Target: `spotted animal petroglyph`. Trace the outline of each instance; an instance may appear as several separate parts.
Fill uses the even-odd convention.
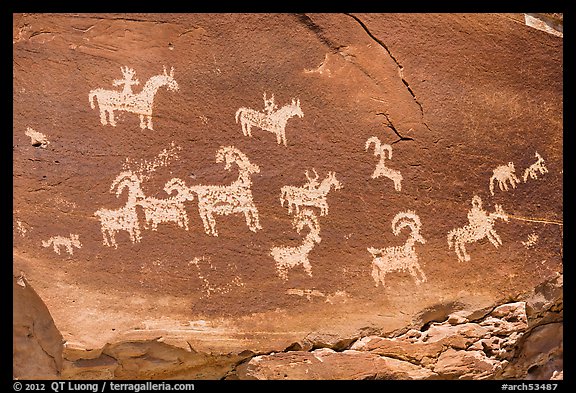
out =
[[[165,66],[162,74],[156,75],[150,78],[139,93],[132,93],[132,85],[138,85],[140,81],[132,79],[136,73],[133,69],[126,67],[121,67],[121,71],[125,79],[114,80],[113,86],[117,86],[124,85],[122,91],[111,90],[107,90],[100,88],[90,91],[89,96],[89,102],[92,109],[95,109],[94,99],[98,102],[101,124],[116,126],[114,115],[114,111],[125,111],[139,115],[141,130],[146,128],[153,130],[152,116],[154,96],[160,87],[167,86],[168,90],[176,92],[179,88],[178,84],[174,78],[174,71],[173,67],[168,75]]]
[[[544,164],[544,160],[536,151],[535,156],[538,160],[533,164],[531,165],[524,171],[523,178],[524,183],[528,180],[528,176],[529,177],[533,179],[538,179],[538,173],[543,174],[548,173],[548,170]]]
[[[381,141],[376,137],[374,136],[369,138],[366,142],[365,149],[367,152],[371,144],[374,144],[374,155],[380,157],[380,160],[377,165],[371,177],[372,179],[384,176],[392,180],[396,191],[401,191],[401,186],[402,176],[400,172],[396,170],[389,168],[385,166],[386,152],[387,150],[388,154],[388,159],[392,159],[392,149],[391,145],[385,144],[381,144]]]
[[[203,223],[206,234],[218,236],[214,215],[227,215],[235,213],[240,213],[244,214],[248,228],[254,232],[262,228],[259,220],[258,211],[254,203],[251,189],[252,183],[251,175],[261,172],[257,165],[251,163],[245,154],[238,149],[232,146],[222,147],[217,151],[216,158],[217,163],[225,162],[225,169],[230,170],[233,162],[238,166],[239,174],[238,179],[231,184],[226,186],[216,185],[197,185],[187,187],[188,193],[195,193],[198,198],[198,210]],[[181,179],[179,184],[184,184]]]
[[[37,147],[46,148],[49,143],[50,143],[45,135],[29,127],[27,127],[25,134],[27,136],[31,138],[31,142],[32,146]]]
[[[287,145],[285,133],[285,129],[287,122],[291,117],[296,116],[302,118],[304,115],[300,107],[300,100],[295,100],[279,109],[274,102],[274,95],[269,99],[266,98],[266,93],[264,93],[264,112],[260,112],[250,108],[246,108],[242,107],[238,109],[235,115],[236,123],[240,122],[243,134],[247,136],[251,137],[251,127],[254,126],[266,131],[269,131],[276,134],[277,144]]]
[[[288,270],[300,265],[303,267],[308,276],[312,276],[312,271],[308,256],[310,252],[316,244],[321,242],[320,231],[320,227],[315,213],[309,209],[304,209],[295,215],[292,224],[298,234],[306,225],[309,229],[309,232],[304,239],[301,245],[297,246],[287,246],[273,247],[270,253],[276,262],[277,271],[280,277],[284,280],[288,280]]]
[[[66,251],[71,255],[73,255],[73,246],[79,249],[83,246],[79,240],[79,234],[70,234],[69,238],[58,235],[52,237],[46,241],[42,241],[42,247],[48,247],[52,244],[54,252],[60,255],[60,247],[65,247]]]
[[[399,212],[392,220],[392,231],[397,237],[400,233],[402,228],[407,227],[411,230],[410,234],[404,245],[378,249],[370,246],[367,250],[373,256],[372,267],[372,275],[377,287],[380,283],[385,287],[385,278],[386,274],[397,271],[408,271],[417,285],[421,284],[427,280],[425,275],[418,262],[418,258],[415,248],[416,241],[425,245],[426,241],[421,235],[420,232],[422,225],[419,216],[412,211]]]
[[[493,170],[493,174],[490,179],[489,190],[490,188],[491,195],[494,195],[494,181],[496,180],[500,189],[504,191],[508,191],[508,187],[507,182],[509,182],[512,188],[516,188],[516,184],[520,183],[520,180],[516,177],[515,172],[515,168],[513,162],[509,162],[507,165],[503,165],[499,166]]]
[[[481,198],[475,195],[472,199],[472,206],[467,215],[469,224],[463,227],[453,229],[448,233],[447,238],[449,250],[454,246],[459,262],[466,261],[470,261],[470,255],[466,252],[465,243],[473,243],[486,237],[496,248],[502,244],[502,240],[496,232],[493,227],[496,220],[499,219],[509,222],[509,218],[500,205],[495,204],[495,212],[488,214],[482,207],[482,202]]]
[[[336,178],[335,172],[329,172],[326,178],[320,184],[318,181],[319,176],[313,167],[315,177],[311,178],[307,170],[305,171],[305,175],[308,180],[302,187],[290,186],[282,186],[280,200],[282,206],[284,206],[284,202],[288,202],[288,213],[291,214],[294,205],[298,214],[301,206],[311,206],[320,208],[320,216],[328,215],[328,205],[326,197],[332,186],[337,190],[341,189],[343,186]]]

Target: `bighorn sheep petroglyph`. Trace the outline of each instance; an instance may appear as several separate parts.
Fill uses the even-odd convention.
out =
[[[141,238],[141,234],[136,209],[136,205],[141,192],[138,178],[129,171],[121,172],[113,182],[110,188],[111,193],[116,187],[116,195],[118,198],[125,188],[128,188],[128,198],[125,206],[115,209],[109,209],[103,208],[99,209],[93,214],[101,220],[101,229],[103,236],[103,243],[108,246],[118,247],[115,238],[116,233],[122,230],[127,231],[132,242],[140,242]]]
[[[374,144],[374,156],[380,156],[380,160],[377,165],[371,177],[372,179],[377,178],[381,176],[384,176],[392,180],[396,191],[401,191],[401,186],[402,176],[400,172],[396,170],[389,168],[385,166],[386,152],[387,150],[388,154],[388,159],[392,159],[392,149],[391,145],[385,144],[381,144],[381,141],[375,136],[369,138],[366,142],[365,149],[367,152],[371,144]]]
[[[427,280],[427,279],[418,262],[418,257],[415,250],[415,242],[425,244],[426,240],[420,235],[421,226],[421,222],[418,216],[412,211],[399,212],[392,220],[392,232],[398,237],[402,228],[406,227],[410,228],[411,232],[405,244],[400,246],[390,247],[382,249],[377,249],[370,246],[367,250],[373,256],[372,267],[372,276],[377,286],[381,283],[384,287],[386,274],[395,271],[408,271],[418,285]]]
[[[238,149],[232,146],[222,147],[217,151],[216,158],[217,163],[225,162],[225,169],[229,171],[233,162],[239,167],[239,174],[238,179],[231,184],[226,186],[216,185],[197,185],[188,187],[188,192],[196,193],[198,198],[198,207],[200,216],[202,220],[206,234],[218,236],[214,214],[221,215],[227,215],[235,213],[242,213],[245,215],[246,223],[251,231],[255,232],[262,228],[259,220],[258,211],[254,203],[251,189],[252,183],[251,175],[261,172],[257,165],[251,163],[245,154]]]

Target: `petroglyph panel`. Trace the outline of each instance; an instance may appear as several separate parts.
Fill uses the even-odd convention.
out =
[[[255,354],[322,348],[340,353],[359,337],[376,334],[392,338],[397,331],[433,329],[435,321],[473,319],[505,298],[525,298],[538,316],[562,307],[551,280],[561,282],[563,261],[562,39],[525,26],[520,15],[477,14],[136,14],[14,14],[13,111],[13,271],[27,273],[66,341],[61,377],[232,379],[238,375],[237,365]],[[432,364],[411,365],[433,371]]]

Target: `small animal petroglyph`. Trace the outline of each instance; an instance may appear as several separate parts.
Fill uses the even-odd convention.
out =
[[[264,112],[260,112],[250,108],[246,108],[242,107],[238,109],[235,115],[236,123],[240,122],[243,134],[247,136],[251,137],[251,127],[254,126],[266,131],[269,131],[276,134],[277,144],[287,145],[285,133],[285,129],[288,119],[294,116],[303,117],[304,115],[300,107],[300,100],[292,100],[291,104],[288,104],[279,109],[274,102],[274,95],[269,99],[266,98],[266,93],[264,93]]]
[[[524,183],[527,181],[528,177],[532,178],[533,179],[538,179],[538,171],[540,174],[544,174],[548,172],[548,170],[544,164],[544,160],[536,151],[535,156],[538,160],[536,162],[526,169],[523,175],[523,179]]]
[[[197,194],[198,200],[198,210],[203,223],[206,234],[218,236],[214,214],[219,215],[227,215],[235,213],[241,213],[245,215],[246,223],[249,229],[254,232],[262,228],[259,220],[258,211],[254,203],[251,189],[252,183],[251,175],[261,172],[257,165],[251,163],[245,154],[238,149],[232,146],[222,147],[217,151],[216,158],[217,163],[225,162],[225,169],[229,171],[233,162],[239,167],[239,174],[238,179],[231,184],[226,186],[216,185],[198,185],[187,187],[189,193],[193,193]]]
[[[73,247],[80,249],[82,245],[79,240],[79,234],[70,234],[70,237],[64,237],[59,235],[52,237],[46,241],[42,241],[42,247],[48,247],[52,244],[54,252],[60,255],[60,247],[65,247],[67,252],[71,255],[73,255]]]
[[[315,177],[311,178],[307,170],[305,171],[305,175],[308,180],[302,187],[290,186],[283,186],[281,189],[281,194],[280,198],[281,206],[284,206],[285,200],[288,204],[288,213],[291,214],[294,205],[298,214],[301,206],[312,206],[320,208],[320,216],[328,215],[328,206],[326,198],[332,186],[337,190],[341,189],[343,186],[336,178],[335,172],[329,172],[326,178],[320,184],[318,181],[319,176],[313,167]]]
[[[500,205],[495,204],[495,212],[488,214],[482,207],[482,202],[481,198],[475,195],[472,199],[472,206],[467,215],[469,224],[463,227],[454,229],[449,232],[447,236],[448,246],[450,250],[453,246],[460,262],[465,261],[470,261],[470,257],[465,248],[465,243],[473,243],[486,237],[496,248],[502,244],[502,240],[493,228],[496,219],[500,219],[508,222],[509,218]]]
[[[273,247],[270,253],[276,262],[276,266],[279,276],[284,280],[288,280],[288,270],[301,264],[308,276],[312,276],[311,265],[308,258],[309,253],[316,244],[321,242],[321,237],[319,236],[320,228],[317,218],[313,211],[309,209],[304,209],[295,215],[292,224],[298,234],[306,226],[310,229],[308,233],[300,246],[289,246]]]
[[[420,232],[422,224],[418,216],[413,211],[399,212],[392,220],[392,232],[398,237],[402,228],[407,227],[412,231],[404,245],[379,249],[370,247],[366,250],[373,256],[372,267],[372,276],[377,286],[381,283],[384,287],[386,274],[395,271],[408,271],[418,286],[427,279],[418,262],[418,257],[415,250],[415,242],[425,244],[426,240],[421,236]]]
[[[125,111],[139,115],[141,129],[147,128],[153,131],[152,114],[154,97],[157,91],[160,87],[165,86],[171,91],[177,91],[179,88],[178,84],[174,78],[174,68],[172,67],[169,75],[164,67],[163,74],[156,75],[150,78],[139,93],[132,93],[132,85],[138,85],[140,81],[132,79],[136,73],[133,69],[126,67],[121,67],[121,71],[125,79],[118,80],[114,80],[113,86],[117,86],[124,85],[122,91],[108,90],[100,88],[90,91],[89,96],[89,102],[92,109],[95,109],[94,99],[98,102],[100,113],[100,120],[102,125],[109,125],[116,126],[114,111]]]
[[[493,170],[493,174],[490,179],[490,183],[489,188],[492,196],[494,193],[494,180],[498,181],[499,188],[504,191],[508,191],[508,186],[506,182],[508,181],[513,188],[516,188],[516,184],[520,183],[520,180],[516,177],[515,172],[515,168],[513,162],[509,162],[507,165],[503,165],[499,166]]]
[[[26,129],[25,135],[31,138],[31,142],[32,146],[37,147],[46,148],[49,143],[50,143],[45,135],[29,127],[27,127],[27,131]]]
[[[532,248],[537,242],[539,238],[539,237],[536,233],[532,233],[530,234],[529,234],[526,241],[521,241],[522,244],[527,248]]]
[[[392,159],[392,147],[387,144],[381,144],[381,141],[376,137],[374,136],[369,138],[366,142],[365,147],[366,152],[372,143],[374,144],[374,156],[380,156],[380,160],[377,165],[371,177],[372,179],[384,176],[392,180],[396,191],[401,191],[401,186],[402,176],[400,172],[396,170],[385,167],[386,151],[388,152],[388,159]]]

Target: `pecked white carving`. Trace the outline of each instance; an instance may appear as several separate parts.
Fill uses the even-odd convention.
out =
[[[240,107],[235,114],[236,123],[240,122],[243,134],[247,136],[251,137],[251,127],[254,126],[266,131],[276,134],[277,144],[287,145],[285,133],[285,129],[287,122],[291,117],[296,116],[302,118],[304,115],[300,107],[300,100],[295,100],[279,109],[274,102],[274,95],[269,99],[266,98],[266,93],[264,93],[264,112],[260,112],[250,108]]]
[[[490,183],[489,188],[492,196],[494,193],[494,181],[496,180],[500,189],[504,191],[508,191],[508,186],[506,182],[509,182],[512,188],[516,188],[516,184],[520,183],[520,180],[516,177],[515,172],[515,168],[513,162],[509,162],[507,165],[503,165],[499,166],[493,170],[493,174],[490,179]]]
[[[525,171],[523,175],[523,179],[524,183],[528,180],[528,176],[529,177],[533,179],[538,179],[538,173],[543,174],[548,173],[548,170],[544,164],[544,160],[536,151],[535,156],[537,160],[534,164],[530,165]]]
[[[307,170],[305,171],[305,175],[308,180],[302,187],[290,186],[282,186],[280,200],[282,207],[286,201],[288,204],[288,213],[291,214],[294,205],[298,214],[301,206],[311,206],[320,208],[320,216],[328,215],[328,205],[326,197],[332,186],[337,190],[341,189],[343,186],[336,178],[335,172],[329,172],[326,178],[320,183],[318,183],[319,176],[313,167],[315,177],[311,178]]]
[[[123,91],[107,90],[100,88],[90,91],[89,96],[89,102],[92,109],[95,109],[94,99],[98,102],[101,124],[116,126],[114,115],[114,111],[125,111],[137,114],[140,119],[140,128],[153,130],[152,116],[154,96],[159,88],[165,86],[171,91],[177,91],[179,88],[178,84],[174,78],[174,68],[172,67],[170,73],[168,74],[165,66],[162,74],[152,76],[145,84],[141,91],[137,94],[132,93],[132,85],[138,85],[140,81],[132,79],[136,73],[133,69],[126,67],[121,67],[121,71],[125,79],[114,80],[113,85],[116,86],[124,85]]]
[[[396,170],[389,168],[385,166],[386,152],[387,150],[388,154],[388,159],[392,159],[392,149],[391,145],[385,144],[381,144],[381,141],[375,136],[369,138],[366,142],[365,149],[367,152],[371,144],[374,144],[374,156],[380,156],[380,160],[377,165],[371,177],[372,179],[384,176],[392,180],[396,191],[401,191],[401,186],[402,176],[400,172]]]
[[[65,247],[66,251],[71,255],[73,255],[73,246],[80,249],[82,245],[79,239],[79,234],[70,234],[69,238],[58,235],[52,237],[46,241],[42,241],[42,247],[48,247],[52,244],[54,252],[60,255],[60,247]]]
[[[502,240],[496,232],[493,227],[496,220],[499,219],[509,222],[509,218],[500,205],[495,204],[495,212],[488,214],[482,207],[482,202],[481,198],[475,195],[472,199],[472,207],[467,214],[469,224],[462,227],[453,229],[448,233],[447,238],[449,249],[453,246],[460,262],[465,261],[470,261],[470,255],[466,252],[465,243],[473,243],[486,237],[496,248],[502,244]]]
[[[404,245],[378,249],[370,246],[367,250],[373,256],[372,267],[372,276],[377,286],[381,283],[385,287],[385,278],[386,274],[396,271],[408,271],[417,285],[421,284],[427,280],[425,274],[419,265],[415,247],[416,241],[425,245],[426,241],[421,235],[420,232],[422,224],[418,216],[411,210],[399,213],[392,219],[392,232],[398,237],[402,228],[407,227],[411,230],[410,234]]]
[[[238,179],[231,184],[226,186],[218,185],[198,185],[187,187],[189,193],[195,193],[198,198],[198,210],[203,223],[206,234],[218,236],[214,215],[227,215],[235,213],[241,213],[245,215],[246,223],[249,229],[254,232],[262,228],[259,220],[258,211],[253,201],[253,197],[251,189],[252,183],[251,175],[261,172],[257,165],[251,163],[245,154],[238,149],[232,146],[221,147],[217,152],[216,158],[217,163],[225,162],[225,169],[229,171],[233,162],[238,166],[239,174]]]
[[[280,277],[284,280],[288,280],[288,270],[300,265],[304,268],[305,272],[312,277],[311,265],[308,258],[308,255],[315,245],[321,242],[321,237],[319,236],[320,228],[317,217],[312,210],[307,208],[295,214],[292,225],[299,234],[306,225],[309,229],[309,232],[304,239],[301,245],[297,246],[287,246],[273,247],[270,253],[276,262],[277,271]]]

